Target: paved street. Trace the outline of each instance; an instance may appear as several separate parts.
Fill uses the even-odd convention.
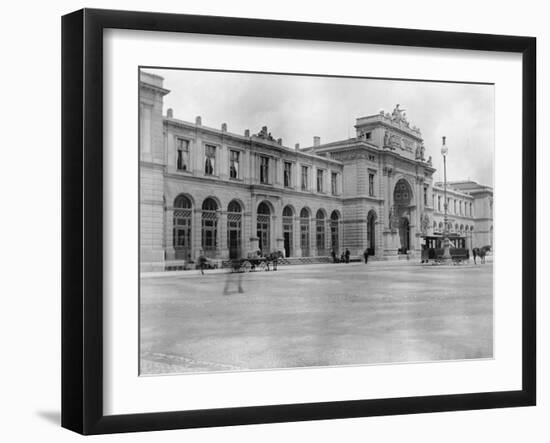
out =
[[[493,334],[492,265],[422,266],[417,263],[330,264],[280,267],[278,271],[235,274],[208,272],[204,276],[181,273],[141,279],[141,373],[148,374],[323,366],[481,358],[492,358]],[[230,279],[230,295],[223,295],[226,279]],[[244,293],[238,293],[239,277]]]

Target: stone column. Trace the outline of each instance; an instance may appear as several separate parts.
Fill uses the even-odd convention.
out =
[[[300,217],[296,216],[294,217],[293,218],[293,253],[295,257],[302,257],[301,242],[301,232]]]
[[[253,196],[251,199],[250,224],[249,246],[250,248],[248,252],[252,252],[250,253],[256,252],[259,248],[259,239],[257,236],[257,207],[258,203],[256,197]],[[253,158],[255,159],[256,157],[254,154]]]
[[[270,251],[268,252],[272,252],[277,246],[277,242],[280,237],[278,227],[278,219],[277,215],[275,215],[271,214],[270,219]]]
[[[310,216],[309,220],[310,232],[309,230],[310,248],[310,256],[313,257],[317,256],[318,254],[316,242],[316,219]]]
[[[227,242],[227,211],[218,211],[217,232],[217,253],[216,255],[218,258],[225,259],[229,258],[229,252]]]
[[[252,220],[250,212],[244,212],[242,220],[242,256],[246,258],[249,252],[253,251],[250,241],[251,237],[256,237],[252,233]]]
[[[166,260],[175,260],[175,250],[173,246],[173,216],[174,212],[173,208],[166,208],[164,217],[165,219],[164,242],[165,248]],[[194,226],[192,220],[192,233]]]
[[[196,209],[193,214],[192,227],[192,257],[195,261],[201,253],[202,249],[202,210]]]
[[[332,243],[331,239],[332,235],[331,230],[331,220],[329,215],[325,221],[325,250],[327,255],[330,255],[332,250]]]

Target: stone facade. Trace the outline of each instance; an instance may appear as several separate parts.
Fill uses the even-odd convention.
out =
[[[175,118],[171,108],[163,115],[163,97],[170,92],[163,88],[162,77],[141,72],[140,85],[140,235],[141,267],[143,271],[164,270],[168,263],[195,259],[201,254],[217,259],[241,257],[258,250],[266,253],[278,250],[290,257],[330,256],[332,250],[339,255],[347,248],[354,257],[368,249],[370,254],[383,258],[405,254],[418,254],[426,238],[440,236],[439,226],[442,214],[435,205],[442,191],[441,185],[432,183],[435,170],[425,152],[420,130],[410,124],[397,104],[392,114],[382,112],[357,119],[355,138],[323,144],[314,136],[313,145],[305,148],[285,146],[282,140],[273,138],[267,127],[239,134],[230,132],[225,122],[219,129],[204,126],[199,116],[192,123]],[[492,201],[492,189],[472,182],[457,182],[448,186],[448,196],[461,202],[452,220],[457,226],[456,236],[470,237],[467,247],[493,243],[487,234],[492,226],[492,214],[485,211],[487,201]]]

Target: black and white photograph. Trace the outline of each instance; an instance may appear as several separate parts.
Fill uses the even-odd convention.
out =
[[[292,74],[157,67],[139,67],[139,375],[148,376],[179,374],[460,361],[494,359],[494,226],[495,84],[487,83]]]

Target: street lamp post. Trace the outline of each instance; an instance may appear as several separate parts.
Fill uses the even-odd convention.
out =
[[[442,136],[442,142],[441,153],[443,157],[444,165],[444,221],[443,244],[443,250],[442,261],[445,263],[451,262],[452,258],[450,252],[450,243],[448,233],[448,214],[447,191],[446,168],[446,156],[448,152],[448,149],[446,145],[446,137]]]

